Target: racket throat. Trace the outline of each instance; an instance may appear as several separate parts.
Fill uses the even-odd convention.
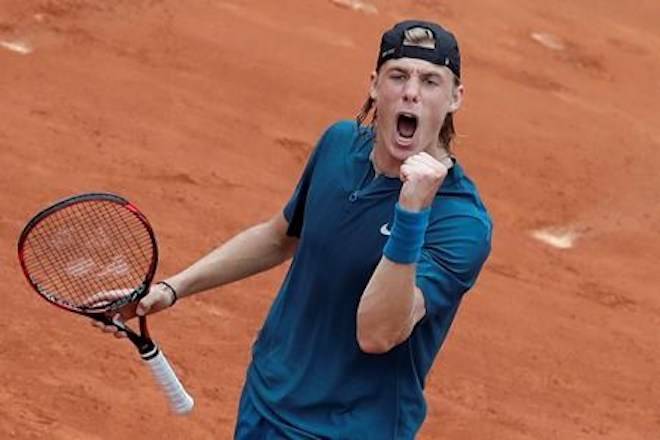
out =
[[[157,345],[151,340],[145,341],[145,343],[138,348],[140,355],[143,360],[147,361],[156,357],[159,353],[159,349]]]
[[[142,334],[138,334],[133,331],[128,327],[124,326],[123,330],[128,338],[135,346],[143,359],[146,360],[155,357],[158,353],[158,348],[156,344],[152,341],[148,335]]]
[[[137,348],[143,360],[147,360],[156,356],[159,351],[157,345],[151,340],[147,326],[146,318],[143,316],[139,316],[139,324],[140,334],[133,332],[128,329],[127,335],[131,341]]]
[[[134,331],[123,322],[114,319],[104,314],[100,314],[91,316],[107,325],[113,325],[125,333],[127,337],[135,346],[144,360],[148,360],[158,355],[159,351],[157,346],[150,338],[146,322],[146,318],[143,316],[139,316],[139,321],[140,335]]]
[[[140,335],[135,335],[137,340],[132,342],[136,345],[141,356],[143,360],[148,360],[156,356],[159,351],[157,345],[151,340],[148,329],[147,324],[146,318],[140,315],[139,320]]]

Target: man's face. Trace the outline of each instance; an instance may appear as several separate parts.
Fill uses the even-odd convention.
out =
[[[453,74],[448,68],[436,65],[427,61],[413,58],[400,58],[385,62],[378,73],[372,73],[370,95],[374,99],[377,113],[377,141],[381,149],[385,150],[390,160],[401,162],[413,155],[423,151],[433,154],[438,148],[440,130],[447,114],[458,110],[462,101],[463,85],[455,86]]]

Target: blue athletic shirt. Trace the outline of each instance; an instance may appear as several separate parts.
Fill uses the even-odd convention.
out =
[[[285,279],[253,347],[253,358],[247,374],[246,389],[259,413],[293,439],[409,440],[414,438],[426,415],[426,405],[423,392],[425,378],[446,336],[463,295],[474,283],[490,251],[492,223],[474,185],[457,163],[451,168],[434,201],[421,258],[417,264],[416,281],[425,298],[426,314],[406,341],[384,354],[368,354],[361,351],[356,340],[356,312],[361,295],[382,256],[382,252],[402,184],[398,178],[376,177],[369,157],[373,146],[374,134],[369,128],[359,127],[354,121],[341,121],[331,126],[320,139],[284,212],[289,224],[288,235],[299,237],[298,246]]]

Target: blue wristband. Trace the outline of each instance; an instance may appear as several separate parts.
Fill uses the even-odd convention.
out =
[[[431,209],[427,208],[419,212],[413,212],[405,210],[397,203],[395,207],[395,214],[390,236],[383,250],[383,255],[390,260],[396,263],[403,264],[409,264],[416,263],[420,257],[426,231],[429,221]]]

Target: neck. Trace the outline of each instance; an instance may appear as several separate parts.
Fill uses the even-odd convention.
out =
[[[376,177],[382,175],[393,178],[395,177],[399,177],[399,169],[401,165],[401,162],[395,161],[391,158],[386,155],[382,150],[374,146],[374,148],[371,152],[370,157],[375,173]]]

